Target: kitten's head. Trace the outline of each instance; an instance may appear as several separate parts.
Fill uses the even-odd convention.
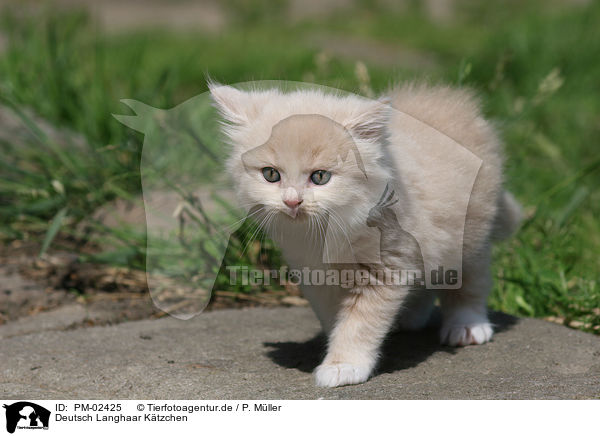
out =
[[[310,217],[334,215],[348,225],[363,223],[367,216],[372,195],[389,177],[389,171],[383,164],[382,140],[388,107],[381,101],[368,100],[354,95],[344,96],[325,93],[320,90],[305,90],[283,93],[275,89],[245,92],[227,86],[211,85],[211,94],[224,120],[224,131],[232,147],[227,163],[228,172],[233,178],[240,203],[248,209],[260,207],[267,213],[276,214],[278,218],[298,222]]]

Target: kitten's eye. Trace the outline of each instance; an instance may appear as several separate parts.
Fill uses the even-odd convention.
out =
[[[266,167],[262,169],[262,173],[265,179],[269,182],[273,183],[277,182],[281,179],[280,174],[277,170],[271,167]]]
[[[310,179],[317,185],[322,185],[327,184],[331,177],[331,172],[324,170],[317,170],[311,174]]]

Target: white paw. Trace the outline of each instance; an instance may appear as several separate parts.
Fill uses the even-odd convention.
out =
[[[317,367],[315,371],[315,377],[316,385],[322,387],[332,387],[355,384],[365,382],[369,377],[371,372],[371,368],[364,366],[357,366],[349,363],[329,364],[324,363]]]
[[[443,325],[440,336],[441,342],[452,346],[459,346],[476,345],[486,343],[492,338],[493,332],[493,328],[489,322],[481,322],[468,325]]]

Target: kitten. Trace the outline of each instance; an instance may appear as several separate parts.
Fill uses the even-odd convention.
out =
[[[315,371],[316,385],[330,387],[365,382],[374,371],[383,339],[396,322],[406,329],[421,329],[427,322],[438,296],[443,320],[440,335],[441,342],[455,346],[486,343],[492,336],[492,327],[487,317],[486,298],[491,288],[490,249],[492,239],[509,235],[519,223],[520,209],[513,197],[502,189],[502,163],[500,143],[492,127],[482,117],[475,99],[469,91],[421,85],[405,85],[378,101],[315,89],[282,92],[277,89],[245,91],[210,83],[210,90],[216,106],[224,119],[223,130],[232,148],[226,165],[241,203],[253,206],[260,223],[279,246],[290,268],[344,272],[365,270],[368,277],[351,288],[330,283],[300,284],[304,296],[309,300],[328,337],[327,355]],[[379,270],[421,271],[425,280],[438,265],[460,268],[459,289],[424,290],[432,283],[390,283],[371,280]]]

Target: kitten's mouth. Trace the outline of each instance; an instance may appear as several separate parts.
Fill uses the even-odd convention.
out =
[[[282,209],[281,211],[287,216],[294,220],[301,219],[306,216],[306,212],[301,209],[298,207],[294,208],[290,208]]]

